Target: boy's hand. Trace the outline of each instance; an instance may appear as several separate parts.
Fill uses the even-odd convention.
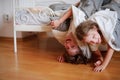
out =
[[[64,62],[64,57],[62,56],[58,56],[57,58],[58,62]]]
[[[61,24],[59,20],[53,20],[55,21],[51,21],[50,26],[51,24],[52,28],[56,28]]]

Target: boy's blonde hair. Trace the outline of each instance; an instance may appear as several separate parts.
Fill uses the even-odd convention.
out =
[[[95,25],[98,29],[98,24],[96,22],[89,20],[85,21],[81,23],[80,23],[76,29],[76,35],[79,40],[83,40],[83,37],[87,34],[89,30],[94,28]]]

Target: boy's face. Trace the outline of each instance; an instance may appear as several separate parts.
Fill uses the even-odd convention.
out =
[[[71,37],[72,38],[67,38],[65,41],[64,45],[66,49],[66,51],[67,51],[69,55],[73,56],[77,54],[79,52],[79,48],[78,45],[77,45],[75,40]]]
[[[90,29],[86,35],[87,36],[83,37],[84,41],[90,44],[100,44],[101,43],[101,39],[100,35],[97,30],[96,28],[92,28],[94,29]]]

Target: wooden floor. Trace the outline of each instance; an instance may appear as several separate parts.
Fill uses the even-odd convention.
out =
[[[56,59],[57,56],[64,52],[64,50],[62,46],[56,41],[55,40],[50,38],[46,39],[40,39],[38,43],[38,39],[36,37],[32,37],[30,38],[24,39],[21,41],[20,39],[18,42],[18,53],[16,54],[14,54],[13,49],[13,40],[3,39],[0,38],[0,80],[120,80],[120,53],[116,52],[115,52],[111,61],[107,69],[100,73],[94,72],[92,70],[93,68],[90,63],[86,65],[82,64],[77,65],[66,63],[59,63]]]

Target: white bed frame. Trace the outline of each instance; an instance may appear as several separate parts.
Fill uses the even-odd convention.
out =
[[[13,0],[13,27],[14,27],[14,30],[13,31],[14,31],[14,52],[17,53],[17,31],[26,31],[27,32],[27,31],[31,31],[31,32],[47,32],[50,31],[50,29],[47,29],[45,27],[48,27],[48,26],[40,26],[40,25],[39,26],[38,25],[17,25],[17,24],[15,24],[15,10],[16,10],[16,5],[18,5],[18,3],[17,3],[19,0]],[[34,0],[34,2],[33,5],[38,6],[38,5],[40,6],[41,5],[41,6],[49,6],[50,4],[53,4],[53,3],[66,3],[66,0],[63,1],[63,0]],[[70,1],[68,0],[68,4]],[[78,2],[73,0],[75,2]],[[25,0],[23,0],[24,2]],[[17,7],[19,7],[17,6]],[[71,0],[72,1],[72,0]],[[72,2],[71,2],[72,3]],[[25,3],[24,3],[25,4]],[[23,7],[23,6],[22,7]]]

